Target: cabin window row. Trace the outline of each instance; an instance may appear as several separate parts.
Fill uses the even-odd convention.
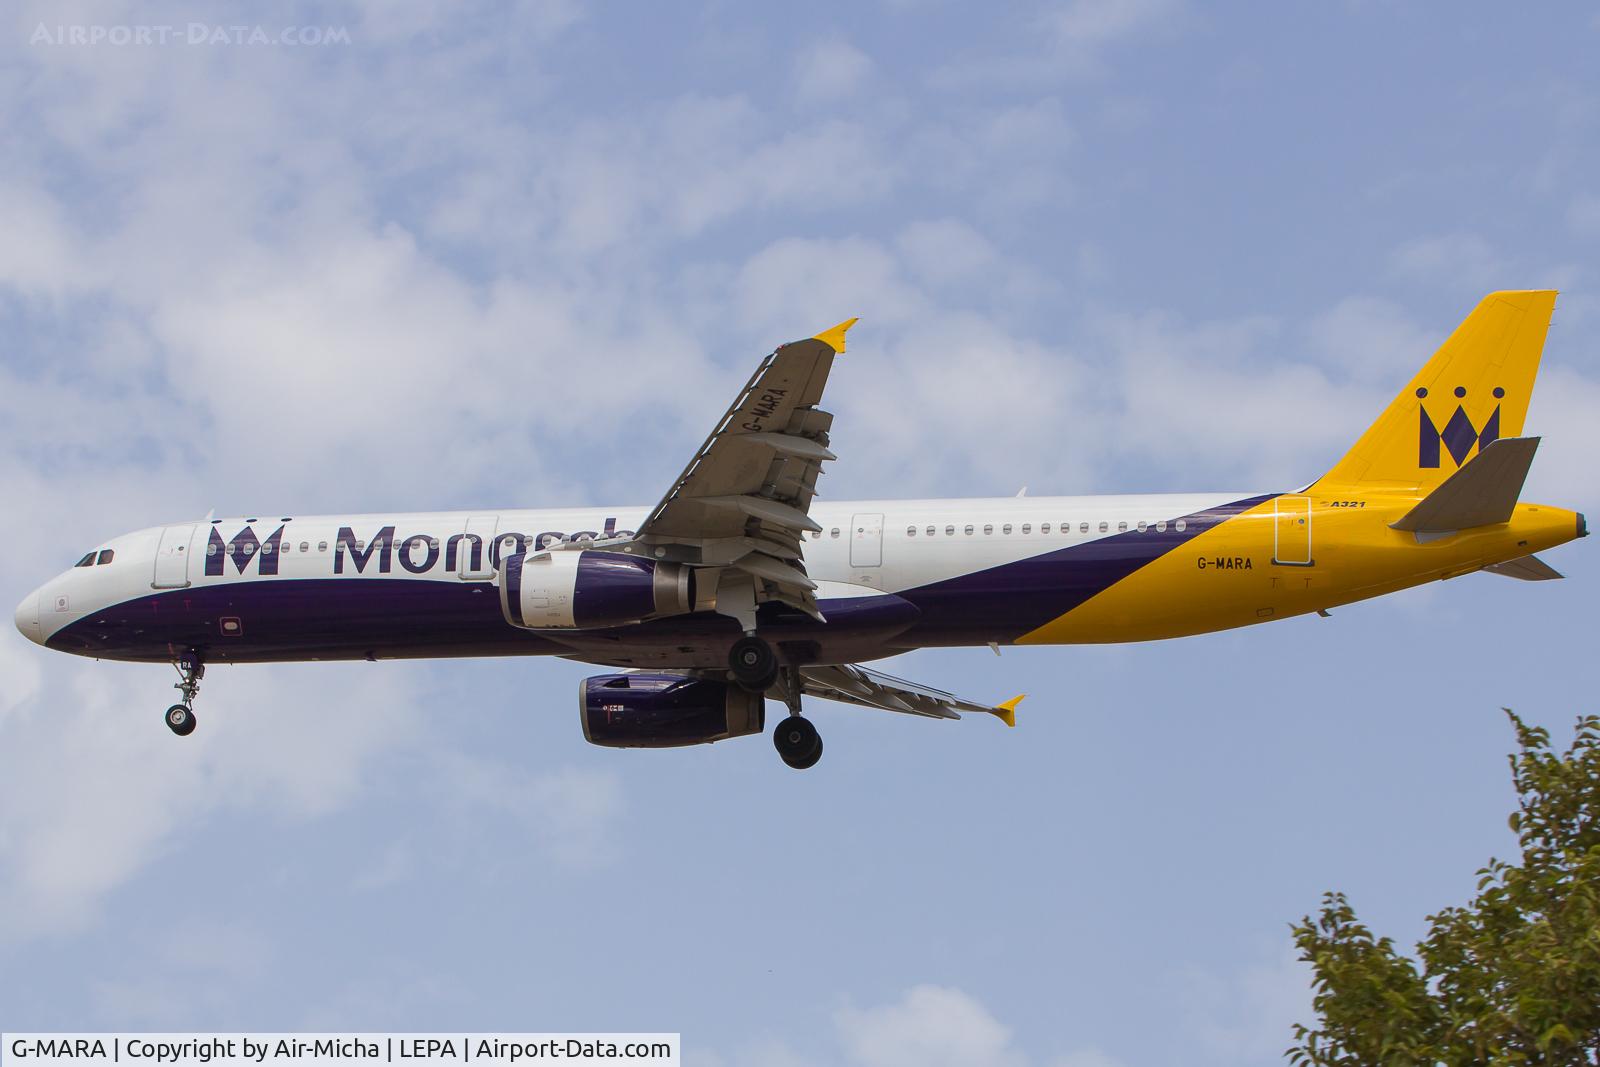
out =
[[[1025,536],[1034,534],[1034,523],[1014,524],[998,524],[982,524],[981,531],[982,535],[993,536],[997,531],[1001,536],[1017,533]],[[1169,523],[1166,519],[1153,522],[1141,520],[1130,525],[1137,532],[1166,532],[1170,529],[1180,532],[1186,531],[1186,520],[1179,519]],[[947,524],[942,527],[943,536],[954,536],[959,532],[967,536],[978,534],[980,527],[975,524]],[[1042,523],[1037,526],[1040,535],[1050,535],[1055,530],[1061,535],[1072,535],[1074,523],[1063,522],[1058,524]],[[1082,522],[1077,523],[1077,532],[1083,534],[1094,532],[1112,533],[1112,524],[1108,520],[1096,523]],[[907,537],[940,536],[941,528],[937,525],[918,526],[910,525],[905,530]],[[1115,532],[1129,532],[1130,522],[1119,520],[1115,525]],[[830,538],[838,539],[842,531],[836,527],[827,532]],[[811,537],[818,540],[823,534],[815,531]]]
[[[264,554],[272,554],[274,550],[273,542],[268,542],[258,545],[248,542],[229,542],[222,546],[222,551],[229,555],[239,552],[249,555],[259,551]],[[593,538],[581,537],[575,539],[546,534],[541,538],[539,547],[547,547],[559,542],[589,543]],[[286,540],[278,551],[282,554],[309,553],[313,550],[310,542],[302,541],[297,545]],[[415,542],[420,546],[436,551],[441,548],[441,539],[434,537]],[[357,552],[365,552],[368,546],[365,539],[347,543]],[[329,542],[324,540],[316,543],[315,551],[326,553],[329,549]],[[399,541],[380,541],[374,544],[374,548],[395,547]],[[207,555],[214,556],[218,553],[218,544],[212,543],[207,546]],[[509,541],[512,537],[508,534],[505,540]]]
[[[81,567],[112,562],[113,554],[111,550],[89,553],[74,566]],[[1073,533],[1073,522],[1047,523],[1037,525],[1040,535],[1049,535],[1056,529],[1061,536]],[[942,531],[945,536],[955,536],[959,529],[964,536],[976,535],[979,528],[974,524],[945,524]],[[1005,523],[998,526],[1001,535],[1012,535],[1015,531],[1025,536],[1032,535],[1034,523],[1017,524]],[[1168,520],[1159,520],[1153,523],[1141,520],[1133,525],[1137,532],[1166,532],[1169,528]],[[1098,533],[1111,533],[1110,521],[1100,521],[1097,525],[1083,520],[1077,524],[1077,533],[1087,534],[1097,529]],[[920,528],[912,524],[906,528],[907,537],[938,536],[940,529],[936,524]],[[257,550],[257,546],[247,542],[242,543],[228,542],[223,549],[228,554],[239,552],[251,554]],[[1178,519],[1170,524],[1170,528],[1180,532],[1186,529],[1186,520]],[[981,528],[984,536],[993,536],[997,528],[994,524],[984,524]],[[291,554],[297,549],[293,542],[284,542],[281,547],[282,554]],[[433,551],[440,548],[439,538],[430,538],[424,544]],[[1127,532],[1131,526],[1126,520],[1116,523],[1116,532]],[[263,554],[272,554],[275,546],[270,542],[258,546]],[[298,546],[298,552],[308,553],[312,551],[310,542],[301,541]],[[327,552],[330,545],[325,540],[317,542],[316,551]],[[353,546],[356,551],[365,551],[367,542],[358,539]],[[835,527],[827,532],[832,539],[841,537],[841,528]],[[207,554],[215,556],[218,546],[214,543],[207,546]],[[811,538],[819,539],[823,534],[814,531]],[[557,538],[546,538],[546,543],[553,543]]]
[[[1132,524],[1132,528],[1138,532],[1166,532],[1170,529],[1180,532],[1186,531],[1186,520],[1180,519],[1174,521],[1160,520],[1153,522],[1141,520]],[[1054,524],[1049,522],[1038,524],[1038,533],[1049,536],[1055,530],[1061,535],[1072,535],[1074,524],[1070,521]],[[998,525],[999,535],[1032,535],[1035,526],[1031,523],[1013,524],[1007,523]],[[1081,520],[1077,525],[1077,532],[1081,534],[1113,532],[1111,521],[1101,521],[1096,524]],[[953,536],[959,532],[965,536],[972,536],[979,532],[977,524],[947,524],[942,527],[943,536]],[[906,528],[907,537],[934,537],[940,535],[941,529],[938,525],[917,526],[911,525]],[[996,524],[984,524],[981,528],[982,535],[993,536],[997,529]],[[1115,532],[1129,532],[1131,523],[1119,520],[1115,525]],[[831,539],[838,539],[841,535],[841,528],[835,527],[826,532]],[[811,534],[813,540],[822,538],[823,533],[819,531]]]
[[[272,542],[263,543],[258,546],[250,542],[230,542],[221,548],[223,552],[230,555],[239,552],[249,555],[258,550],[264,554],[273,554],[274,546]],[[291,554],[297,549],[293,542],[284,542],[281,546],[281,554]],[[298,551],[302,553],[310,553],[312,549],[310,542],[299,542]],[[327,541],[319,541],[316,546],[316,552],[328,552],[329,545]],[[207,555],[214,556],[218,553],[218,544],[212,543],[207,546]],[[365,541],[356,541],[353,547],[358,551],[365,551]]]
[[[1186,530],[1186,520],[1180,519],[1170,523],[1166,520],[1151,522],[1140,520],[1132,526],[1139,533],[1151,531],[1165,532],[1170,528],[1180,532]],[[1050,535],[1053,530],[1058,530],[1060,535],[1070,535],[1073,531],[1073,522],[1039,523],[1038,532],[1042,535]],[[1112,524],[1108,521],[1101,521],[1096,524],[1084,521],[1077,524],[1077,533],[1086,534],[1096,530],[1100,533],[1112,533]],[[1015,532],[1025,535],[1033,534],[1033,523],[1016,524],[1006,523],[998,526],[998,531],[1002,535],[1011,535]],[[906,535],[910,537],[925,536],[932,537],[939,535],[940,529],[936,524],[920,528],[912,524],[906,528]],[[944,536],[954,536],[959,528],[964,535],[974,535],[978,529],[974,524],[960,525],[948,524],[943,527]],[[990,536],[996,534],[997,526],[993,524],[984,524],[981,528],[983,535]],[[1118,521],[1116,525],[1116,532],[1128,532],[1130,525],[1128,521]]]
[[[263,543],[258,546],[250,542],[230,542],[221,548],[223,552],[230,555],[239,552],[251,554],[259,550],[263,554],[273,554],[274,546],[272,542]],[[359,540],[347,543],[357,552],[364,552],[368,546],[366,540]],[[292,542],[283,542],[280,550],[282,554],[293,554],[296,550],[296,545]],[[436,537],[420,543],[433,550],[439,549],[440,543]],[[316,543],[315,552],[325,552],[329,551],[329,544],[326,540]],[[298,544],[298,552],[309,553],[313,550],[311,544],[303,541]],[[207,546],[207,555],[215,556],[218,551],[218,545],[213,543]],[[373,547],[383,547],[381,543]]]

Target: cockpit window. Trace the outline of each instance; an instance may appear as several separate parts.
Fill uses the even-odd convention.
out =
[[[97,552],[92,551],[76,562],[75,567],[85,567],[93,565],[97,556]]]
[[[99,565],[103,565],[111,563],[114,557],[114,550],[107,549],[99,552],[97,563]]]

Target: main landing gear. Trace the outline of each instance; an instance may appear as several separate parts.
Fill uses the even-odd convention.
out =
[[[197,657],[191,654],[178,659],[173,665],[182,679],[173,686],[182,694],[182,702],[171,706],[167,711],[165,717],[168,726],[177,736],[187,736],[193,732],[196,726],[196,718],[191,706],[198,692],[200,680],[204,677],[204,667]]]
[[[729,653],[729,676],[734,683],[748,691],[766,694],[782,679],[783,684],[778,693],[788,705],[789,714],[776,725],[773,735],[774,746],[785,763],[794,769],[809,769],[821,759],[823,743],[815,726],[801,714],[802,681],[797,667],[780,665],[776,654],[767,641],[753,634],[748,634],[733,643]]]
[[[778,681],[779,663],[771,645],[763,639],[752,634],[743,637],[734,642],[729,652],[729,668],[732,679],[741,687],[753,692],[766,692]]]
[[[796,712],[782,719],[774,729],[774,744],[780,756],[789,767],[802,770],[812,767],[820,760],[823,750],[823,743],[815,726],[807,719]]]

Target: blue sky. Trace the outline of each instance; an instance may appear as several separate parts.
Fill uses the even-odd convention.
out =
[[[1547,4],[1534,19],[1487,5],[1203,5],[1173,0],[1072,0],[1010,7],[913,1],[855,5],[296,5],[271,25],[343,27],[348,44],[30,44],[39,25],[256,25],[253,8],[17,4],[0,32],[0,487],[0,586],[13,601],[107,535],[199,515],[653,502],[766,350],[861,315],[829,387],[837,417],[826,497],[1292,488],[1324,471],[1486,290],[1557,285],[1563,291],[1527,429],[1545,436],[1528,495],[1600,513],[1600,368],[1591,338],[1600,322],[1600,23],[1591,4]],[[1595,693],[1592,553],[1584,542],[1549,554],[1569,581],[1534,586],[1482,575],[1269,627],[1144,646],[918,652],[888,669],[970,695],[1030,694],[1013,732],[989,722],[931,723],[819,703],[826,759],[796,775],[759,738],[677,753],[603,751],[583,744],[571,696],[581,664],[483,661],[229,668],[207,677],[197,735],[178,744],[161,725],[169,671],[48,656],[13,634],[0,636],[0,1028],[681,1030],[691,1062],[762,1067],[1114,1067],[1274,1063],[1310,999],[1286,926],[1337,887],[1383,932],[1413,940],[1426,914],[1469,896],[1478,864],[1510,849],[1504,704],[1561,731]]]

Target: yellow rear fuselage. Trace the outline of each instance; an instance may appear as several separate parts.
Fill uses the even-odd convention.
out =
[[[1218,525],[1150,563],[1061,616],[1017,639],[1022,644],[1127,642],[1187,636],[1305,614],[1476,571],[1571,541],[1582,534],[1582,518],[1575,511],[1535,504],[1518,504],[1510,522],[1444,534],[1415,534],[1390,527],[1420,499],[1416,494],[1316,493],[1275,497]]]

